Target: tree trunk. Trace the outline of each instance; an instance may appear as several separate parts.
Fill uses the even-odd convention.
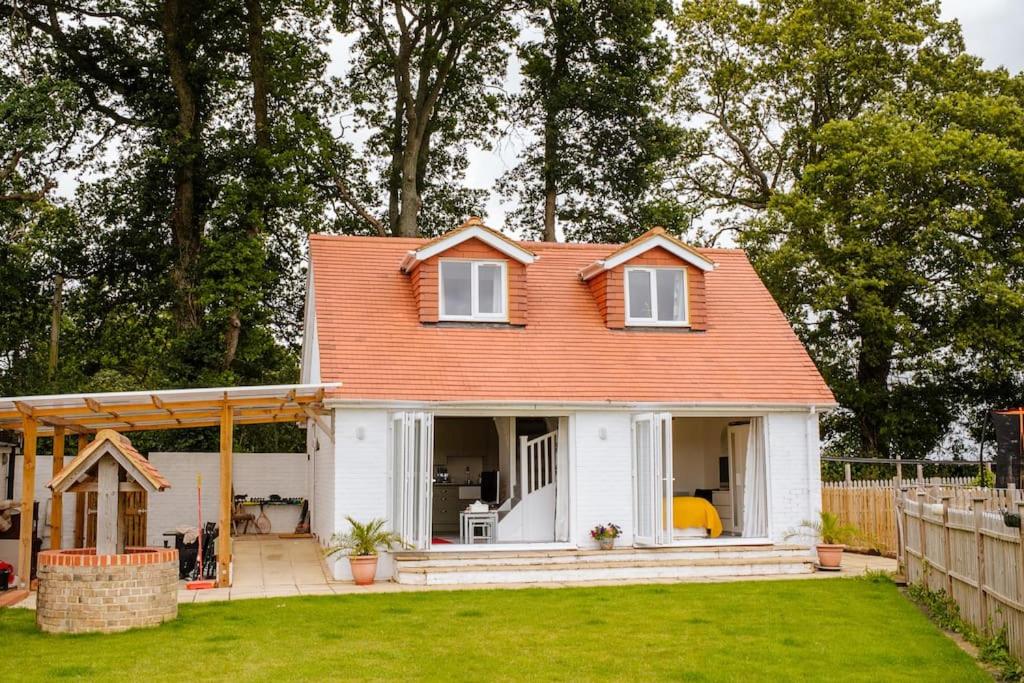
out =
[[[189,0],[167,0],[164,5],[161,22],[171,81],[177,100],[177,123],[172,134],[173,198],[170,219],[173,244],[177,251],[176,260],[171,271],[171,278],[176,290],[176,321],[181,329],[195,329],[200,326],[201,312],[195,294],[195,270],[199,260],[203,223],[197,199],[199,180],[201,134],[199,99],[192,78],[191,65],[195,8]]]
[[[894,347],[893,343],[877,330],[868,330],[860,335],[860,348],[857,358],[856,378],[857,384],[857,404],[855,408],[859,431],[861,454],[865,457],[890,457],[889,437],[884,433],[885,421],[889,406],[889,390],[888,381],[890,376]]]
[[[403,130],[404,114],[403,99],[399,96],[396,102],[393,123],[393,133],[391,153],[392,157],[389,172],[389,190],[388,223],[393,234],[398,234],[398,225],[401,208],[400,203],[402,170],[403,142]]]
[[[544,221],[543,240],[552,242],[557,241],[556,227],[557,215],[559,136],[558,118],[561,111],[558,107],[555,94],[560,88],[567,65],[567,37],[561,29],[561,22],[558,13],[552,9],[549,14],[555,37],[555,52],[550,76],[546,85],[544,102],[545,114],[543,145]]]
[[[261,0],[246,0],[248,32],[248,52],[250,79],[252,86],[252,111],[254,131],[255,156],[253,166],[253,178],[256,182],[250,184],[249,195],[251,204],[246,221],[246,238],[258,239],[266,211],[266,202],[253,191],[253,186],[263,189],[268,179],[268,157],[271,153],[268,105],[268,89],[264,49],[264,21]],[[242,313],[236,306],[230,311],[224,337],[223,369],[229,369],[236,357],[242,328]]]
[[[48,375],[51,380],[54,378],[58,362],[58,355],[61,320],[62,316],[62,297],[63,293],[64,279],[62,275],[59,274],[54,277],[54,292],[52,304],[51,326],[50,337],[48,367]]]
[[[398,236],[405,237],[415,237],[419,236],[418,221],[418,214],[421,207],[421,203],[417,187],[417,172],[422,138],[410,132],[407,137],[402,159],[400,211],[397,229]]]

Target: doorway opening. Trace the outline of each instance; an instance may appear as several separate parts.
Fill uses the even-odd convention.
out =
[[[633,430],[635,536],[638,545],[666,545],[713,540],[728,542],[740,539],[765,539],[768,535],[767,496],[767,470],[761,417],[675,417],[667,413],[634,415]]]

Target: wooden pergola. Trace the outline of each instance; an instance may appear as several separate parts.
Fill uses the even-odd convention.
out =
[[[77,394],[0,398],[0,430],[20,431],[23,435],[22,492],[20,507],[19,561],[18,577],[30,577],[37,446],[38,438],[53,437],[52,476],[56,476],[64,466],[65,436],[77,434],[79,451],[85,448],[91,436],[103,428],[124,432],[218,427],[220,433],[218,571],[218,585],[230,586],[232,494],[233,427],[237,425],[280,423],[307,424],[312,420],[329,439],[333,433],[324,417],[328,414],[322,405],[326,392],[339,387],[340,383],[331,383]],[[63,509],[62,495],[54,495],[51,513],[51,545],[54,550],[61,547]]]

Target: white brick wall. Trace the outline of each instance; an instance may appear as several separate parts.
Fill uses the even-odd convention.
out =
[[[631,414],[623,412],[579,412],[573,421],[576,465],[576,530],[575,539],[580,547],[597,546],[589,537],[589,530],[599,523],[613,522],[622,527],[624,534],[619,542],[627,545],[632,543],[634,526],[632,505]],[[606,439],[600,439],[601,427],[605,429]]]
[[[219,453],[170,453],[156,452],[149,454],[150,460],[171,483],[171,488],[163,492],[150,495],[148,505],[147,538],[150,545],[162,545],[165,538],[161,535],[181,525],[195,525],[197,516],[196,475],[202,473],[203,495],[203,521],[216,521],[219,513]],[[233,459],[234,490],[238,494],[246,494],[252,497],[265,497],[275,493],[284,497],[304,497],[308,495],[306,453],[235,453]],[[266,507],[274,532],[292,532],[298,520],[299,506]],[[259,515],[259,507],[253,507],[253,513]]]
[[[814,519],[821,507],[820,457],[818,433],[818,415],[801,412],[769,414],[766,423],[768,446],[767,457],[769,484],[770,533],[774,542],[786,542],[786,533],[797,528],[803,520]]]
[[[384,410],[358,409],[335,409],[334,485],[335,489],[333,532],[343,532],[349,527],[344,517],[351,516],[361,521],[388,516],[387,473],[388,412]],[[338,579],[351,579],[347,559],[342,558],[334,563],[334,574]],[[387,555],[382,555],[378,571],[378,578],[391,577],[391,563]]]

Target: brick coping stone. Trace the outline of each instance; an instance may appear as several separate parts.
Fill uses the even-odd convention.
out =
[[[122,554],[97,555],[94,548],[41,551],[38,556],[39,589],[37,596],[36,622],[41,630],[53,633],[117,632],[140,627],[155,626],[177,617],[178,554],[176,549],[129,547]]]

